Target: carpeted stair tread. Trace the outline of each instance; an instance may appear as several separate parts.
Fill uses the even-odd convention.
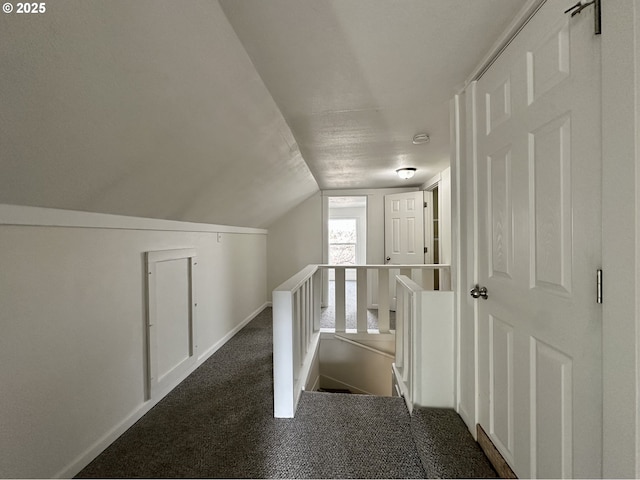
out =
[[[335,393],[303,392],[294,420],[291,419],[298,445],[306,447],[306,455],[299,455],[305,462],[290,472],[293,478],[306,478],[310,476],[328,478],[424,478],[424,472],[411,435],[410,417],[403,400],[399,398]]]
[[[415,408],[411,418],[411,429],[427,478],[498,478],[497,474],[457,413],[453,409],[430,408]]]

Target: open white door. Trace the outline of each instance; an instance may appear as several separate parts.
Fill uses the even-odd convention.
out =
[[[424,264],[424,248],[425,244],[424,233],[424,204],[422,191],[385,195],[385,264]],[[390,302],[390,310],[396,311],[396,287],[395,276],[399,274],[399,270],[392,269],[389,274]]]
[[[595,278],[601,262],[601,196],[600,43],[593,31],[593,6],[574,17],[562,13],[573,2],[548,0],[471,90],[475,95],[475,124],[478,207],[478,282],[487,292],[475,290],[478,325],[478,411],[480,424],[519,478],[602,477],[602,409],[601,308],[596,302]]]
[[[385,251],[386,263],[393,264],[422,264],[424,259],[424,228],[423,191],[385,195]]]

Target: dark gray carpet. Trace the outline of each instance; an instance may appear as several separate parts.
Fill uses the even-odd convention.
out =
[[[412,432],[415,439],[427,478],[498,478],[497,474],[457,413],[453,409],[420,408],[413,411],[411,423]]]
[[[410,417],[402,399],[392,397],[306,392],[302,396],[295,419],[273,419],[272,361],[272,311],[267,308],[83,470],[76,478],[378,478],[479,477],[495,475],[459,417],[451,410],[420,410]],[[412,431],[421,451],[416,448]]]
[[[273,419],[272,363],[272,322],[271,309],[266,309],[83,470],[79,473],[78,478],[132,478],[137,477],[186,478],[424,478],[424,471],[411,436],[410,418],[400,398],[375,397],[321,393],[304,393],[295,419]]]

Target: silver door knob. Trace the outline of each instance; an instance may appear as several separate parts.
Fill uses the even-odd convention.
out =
[[[486,287],[480,287],[479,285],[475,285],[473,289],[471,289],[470,294],[473,298],[477,299],[478,298],[488,299],[488,292]]]

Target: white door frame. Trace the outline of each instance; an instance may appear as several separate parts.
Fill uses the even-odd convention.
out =
[[[596,99],[602,106],[603,189],[602,193],[604,294],[603,317],[603,473],[604,478],[640,478],[640,305],[637,292],[640,287],[640,132],[640,74],[640,33],[640,3],[636,0],[604,1],[602,7],[602,99]],[[456,333],[462,322],[474,322],[474,318],[464,306],[469,287],[467,277],[475,275],[473,252],[459,235],[462,224],[475,224],[477,219],[461,218],[461,209],[472,216],[473,192],[466,192],[460,182],[464,159],[464,128],[464,118],[459,116],[465,98],[459,94],[452,100],[452,134],[452,160],[454,253],[453,280],[457,294],[456,309]],[[467,84],[479,76],[544,0],[529,0],[516,18],[472,74]],[[467,411],[464,416],[475,436],[476,413]],[[458,364],[456,370],[459,397],[460,368]],[[459,260],[466,257],[466,264],[462,265]]]
[[[638,72],[640,65],[640,1],[610,1],[604,0],[602,7],[602,76],[603,94],[602,103],[603,135],[603,265],[604,275],[603,332],[603,476],[640,478],[640,370],[639,366],[640,344],[640,315],[637,292],[640,285],[640,136],[640,79]]]

